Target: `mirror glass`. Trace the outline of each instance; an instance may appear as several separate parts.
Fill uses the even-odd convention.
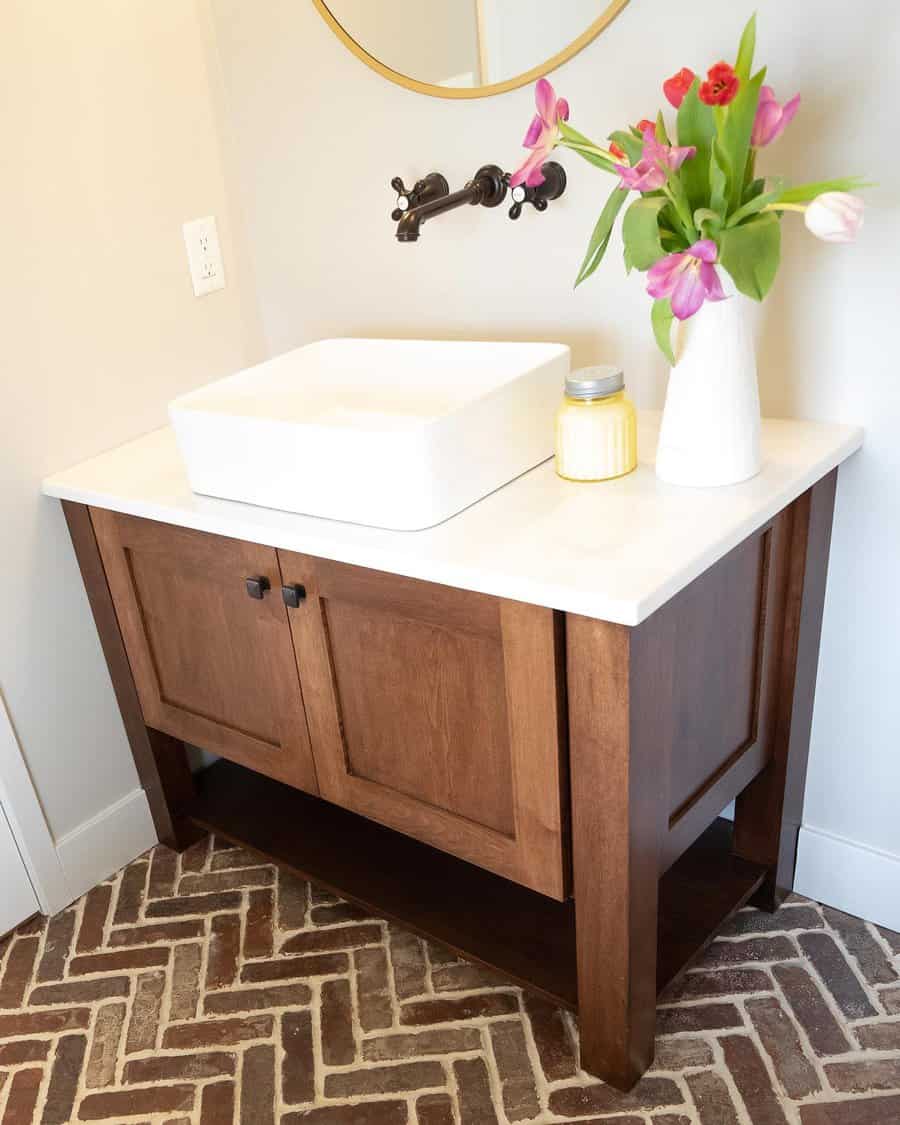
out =
[[[316,0],[318,7],[357,54],[398,82],[442,96],[477,96],[524,84],[559,64],[589,42],[626,5],[626,0],[512,0]]]

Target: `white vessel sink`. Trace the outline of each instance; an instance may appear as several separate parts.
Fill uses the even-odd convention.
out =
[[[175,399],[168,407],[192,489],[199,493],[301,513],[398,530],[421,529],[439,523],[553,455],[553,418],[569,368],[569,348],[559,344],[336,339],[305,346]]]

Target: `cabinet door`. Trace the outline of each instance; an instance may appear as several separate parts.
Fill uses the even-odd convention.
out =
[[[304,585],[307,597],[289,611],[321,794],[334,802],[553,897],[562,898],[566,892],[563,855],[559,678],[560,639],[551,610],[282,551],[278,552],[284,583]]]
[[[91,508],[92,521],[147,725],[308,791],[318,792],[286,610],[282,601],[276,552],[271,548]],[[270,586],[260,599],[249,596],[246,579],[261,578]]]

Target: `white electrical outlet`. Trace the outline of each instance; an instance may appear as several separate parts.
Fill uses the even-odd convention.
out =
[[[217,230],[214,215],[184,223],[183,231],[195,296],[200,296],[225,287],[225,276]]]

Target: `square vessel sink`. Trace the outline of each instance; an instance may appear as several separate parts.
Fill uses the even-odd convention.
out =
[[[194,492],[300,513],[399,530],[418,530],[439,523],[553,455],[555,413],[569,368],[569,349],[561,344],[334,339],[307,345],[173,400],[168,409]]]

